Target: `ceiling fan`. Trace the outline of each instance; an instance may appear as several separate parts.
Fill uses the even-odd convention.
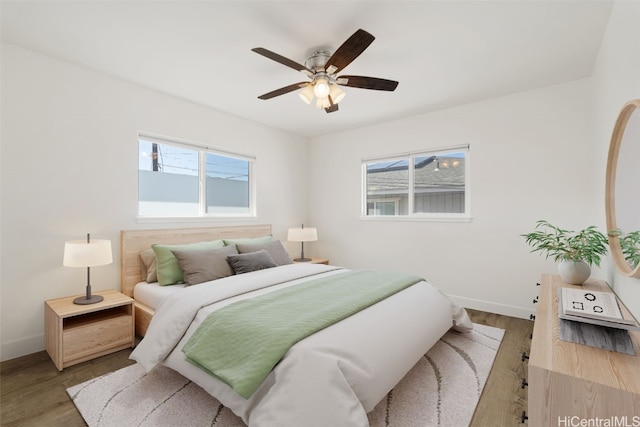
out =
[[[398,85],[397,81],[372,77],[345,75],[337,76],[337,72],[345,68],[367,48],[373,41],[375,37],[360,28],[350,37],[331,55],[329,51],[321,50],[314,52],[312,56],[305,61],[305,66],[261,47],[252,49],[252,51],[305,74],[312,81],[295,83],[264,94],[257,98],[266,100],[300,89],[299,97],[309,105],[316,96],[316,106],[330,113],[338,110],[338,104],[346,94],[339,86],[343,86],[384,91],[394,91]]]

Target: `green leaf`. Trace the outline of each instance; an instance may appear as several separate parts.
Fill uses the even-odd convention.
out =
[[[545,220],[537,220],[535,230],[529,233],[521,235],[527,244],[532,247],[531,252],[541,252],[547,258],[551,257],[555,261],[566,260],[583,261],[591,265],[595,264],[599,266],[601,256],[606,254],[608,249],[608,240],[606,236],[597,230],[596,226],[589,226],[584,229],[577,231],[573,231],[561,228],[552,224]],[[640,233],[638,233],[638,240],[640,243]],[[640,259],[640,252],[638,256]]]

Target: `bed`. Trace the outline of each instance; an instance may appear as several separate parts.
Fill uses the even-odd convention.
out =
[[[126,295],[135,299],[134,295],[137,284],[144,283],[142,275],[144,269],[141,260],[140,254],[156,243],[173,244],[178,244],[236,238],[254,238],[272,234],[271,225],[242,225],[236,226],[200,227],[172,229],[156,229],[122,230],[120,234],[121,281],[120,282],[121,292]],[[156,308],[136,299],[135,304],[135,324],[136,334],[143,338]]]
[[[351,271],[340,267],[305,263],[285,264],[226,277],[192,286],[173,289],[154,307],[136,300],[136,329],[144,338],[130,356],[148,371],[161,364],[173,369],[199,385],[251,426],[368,426],[367,414],[451,327],[461,331],[471,330],[472,325],[465,311],[426,281],[417,279],[345,317],[295,342],[263,377],[248,391],[218,371],[207,372],[185,351],[200,343],[209,343],[208,351],[227,353],[233,340],[246,341],[241,334],[243,327],[224,332],[213,341],[200,335],[202,330],[222,328],[220,319],[207,323],[214,317],[244,304],[252,304],[267,298],[283,305],[287,294],[306,287],[315,289],[320,282],[332,287],[332,295],[347,282],[363,276],[363,288],[354,288],[356,295],[375,281],[386,282],[397,277],[393,272]],[[271,234],[271,226],[265,225],[171,230],[122,231],[122,291],[134,297],[136,283],[144,282],[139,254],[154,243],[179,244],[217,239],[256,238]],[[262,357],[270,355],[261,340],[248,341],[249,347],[262,350],[250,352]],[[284,315],[278,310],[275,322],[296,318],[300,315]],[[373,275],[381,277],[388,274],[390,280],[373,280]],[[279,328],[277,336],[286,336],[289,330]],[[322,306],[331,307],[345,305],[330,303]],[[296,304],[292,309],[307,310]]]

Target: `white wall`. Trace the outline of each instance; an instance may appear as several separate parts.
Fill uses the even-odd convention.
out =
[[[611,135],[615,121],[623,104],[632,99],[640,99],[640,1],[619,1],[614,5],[596,64],[593,76],[594,92],[594,116],[596,117],[597,157],[602,160],[596,163],[596,170],[599,175],[605,176],[606,162]],[[626,277],[618,273],[611,260],[607,273],[607,279],[621,298],[636,316],[640,319],[640,279]],[[605,191],[604,186],[605,181],[601,180],[595,193],[597,200],[604,200]],[[637,182],[627,182],[628,191],[639,196]],[[636,163],[640,164],[640,159],[636,159]],[[601,226],[605,227],[604,218]]]
[[[137,134],[142,131],[204,143],[231,151],[255,155],[258,192],[256,223],[271,223],[276,237],[286,241],[286,228],[307,220],[306,160],[308,156],[308,141],[297,137],[99,73],[10,45],[2,44],[2,72],[1,242],[2,252],[0,282],[1,298],[1,360],[7,359],[44,349],[43,302],[48,299],[83,293],[86,282],[86,271],[61,266],[65,240],[82,239],[88,231],[96,238],[111,238],[114,254],[114,264],[91,269],[93,291],[119,287],[119,230],[124,229],[165,227],[159,223],[141,223],[137,221]],[[203,223],[173,223],[168,226],[195,226]],[[290,253],[295,254],[298,246],[290,246]]]
[[[530,301],[537,292],[532,286],[542,272],[555,273],[555,264],[531,253],[519,235],[532,229],[534,221],[543,218],[566,228],[580,228],[593,224],[605,231],[604,192],[606,161],[610,135],[619,110],[626,101],[640,97],[640,1],[617,1],[614,7],[592,78],[496,99],[312,140],[311,221],[318,228],[320,238],[315,247],[318,255],[330,257],[332,262],[354,268],[382,268],[407,270],[422,275],[466,306],[525,318],[535,308]],[[360,219],[360,162],[362,158],[467,143],[471,145],[471,210],[473,218],[470,223],[364,221]],[[608,280],[635,315],[640,317],[640,280],[621,276],[606,258],[600,268],[594,268],[592,276]]]
[[[542,272],[556,273],[554,263],[529,252],[529,248],[519,235],[531,231],[536,220],[545,219],[569,229],[601,224],[604,213],[604,204],[594,200],[593,192],[603,176],[593,174],[595,154],[589,107],[591,88],[589,79],[574,82],[418,116],[380,125],[318,138],[312,140],[311,219],[319,234],[314,255],[329,257],[333,263],[353,268],[376,268],[404,270],[421,275],[466,306],[525,318],[536,309],[531,301],[537,293],[535,285]],[[361,190],[360,162],[362,158],[456,145],[470,144],[471,178],[471,221],[466,223],[360,220]]]

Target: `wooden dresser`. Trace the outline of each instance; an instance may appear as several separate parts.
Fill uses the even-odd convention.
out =
[[[543,275],[537,307],[528,368],[528,425],[539,427],[581,425],[606,425],[602,424],[579,424],[597,419],[619,420],[624,423],[611,425],[640,425],[640,331],[630,332],[637,356],[629,355],[564,341],[559,338],[559,328],[557,287],[580,287],[563,283],[558,275]],[[589,279],[581,288],[590,290],[611,291],[606,282]],[[629,314],[625,307],[621,307],[626,318]]]

